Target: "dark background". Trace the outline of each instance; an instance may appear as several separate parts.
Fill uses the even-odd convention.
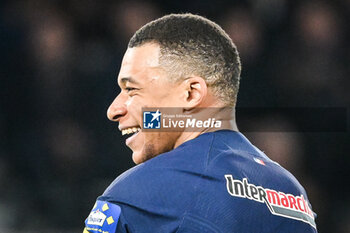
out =
[[[240,51],[243,67],[238,106],[245,108],[272,108],[279,107],[328,108],[331,112],[333,107],[347,108],[350,102],[349,81],[350,68],[349,24],[350,0],[309,1],[279,0],[211,1],[130,1],[64,0],[60,1],[28,0],[24,1],[2,1],[0,7],[0,70],[0,232],[82,232],[83,224],[95,200],[115,177],[132,166],[131,153],[124,144],[116,124],[109,122],[106,117],[106,110],[119,91],[116,80],[122,57],[130,37],[140,26],[167,13],[191,12],[200,14],[220,24],[230,35]],[[246,135],[272,158],[291,171],[307,190],[314,210],[318,215],[317,221],[319,232],[350,233],[349,150],[350,135],[348,129],[344,132],[325,132],[321,129],[309,133],[287,116],[244,117],[241,121],[238,111],[238,125],[242,130],[250,128]],[[314,122],[322,122],[323,116],[319,115]],[[339,123],[337,119],[332,119],[328,124]]]

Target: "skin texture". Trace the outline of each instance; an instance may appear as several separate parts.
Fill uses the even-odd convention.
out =
[[[118,84],[121,88],[121,92],[114,100],[108,109],[107,115],[110,120],[119,123],[119,131],[131,127],[142,127],[142,107],[180,107],[184,109],[189,109],[209,107],[223,107],[207,86],[203,78],[193,75],[189,75],[180,81],[174,82],[170,79],[168,74],[159,64],[160,46],[155,43],[146,43],[143,45],[132,48],[128,48],[124,56],[118,78]],[[210,129],[205,129],[201,132],[139,132],[126,140],[126,144],[133,152],[132,158],[137,165],[162,153],[172,150],[186,141],[194,138],[204,132],[210,131]],[[233,113],[227,114],[228,124],[223,128],[237,130]]]

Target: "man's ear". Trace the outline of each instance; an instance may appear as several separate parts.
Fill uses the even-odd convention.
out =
[[[204,79],[198,76],[191,76],[185,80],[184,81],[183,85],[185,93],[185,97],[184,101],[186,106],[183,106],[190,109],[199,106],[205,99],[208,93],[208,88],[206,83]]]

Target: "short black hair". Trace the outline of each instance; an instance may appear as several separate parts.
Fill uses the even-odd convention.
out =
[[[241,64],[238,52],[236,47],[230,38],[220,26],[213,22],[201,16],[187,13],[185,14],[172,14],[164,16],[145,25],[136,32],[130,40],[128,46],[130,48],[137,47],[149,42],[154,42],[159,44],[161,49],[160,61],[166,59],[171,60],[172,72],[178,72],[182,75],[198,75],[205,79],[208,85],[212,87],[215,94],[229,106],[235,106],[238,91],[241,69]]]

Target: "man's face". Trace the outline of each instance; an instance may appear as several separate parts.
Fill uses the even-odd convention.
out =
[[[137,164],[141,163],[159,154],[173,149],[176,141],[180,134],[179,132],[141,132],[142,122],[142,107],[180,107],[183,97],[180,89],[181,85],[170,81],[165,71],[159,65],[160,46],[154,43],[147,43],[141,46],[127,49],[123,59],[121,68],[118,77],[118,83],[121,88],[121,92],[115,99],[107,111],[107,115],[110,120],[119,122],[119,129],[124,135],[130,136],[126,140],[126,144],[133,152],[133,161]]]

